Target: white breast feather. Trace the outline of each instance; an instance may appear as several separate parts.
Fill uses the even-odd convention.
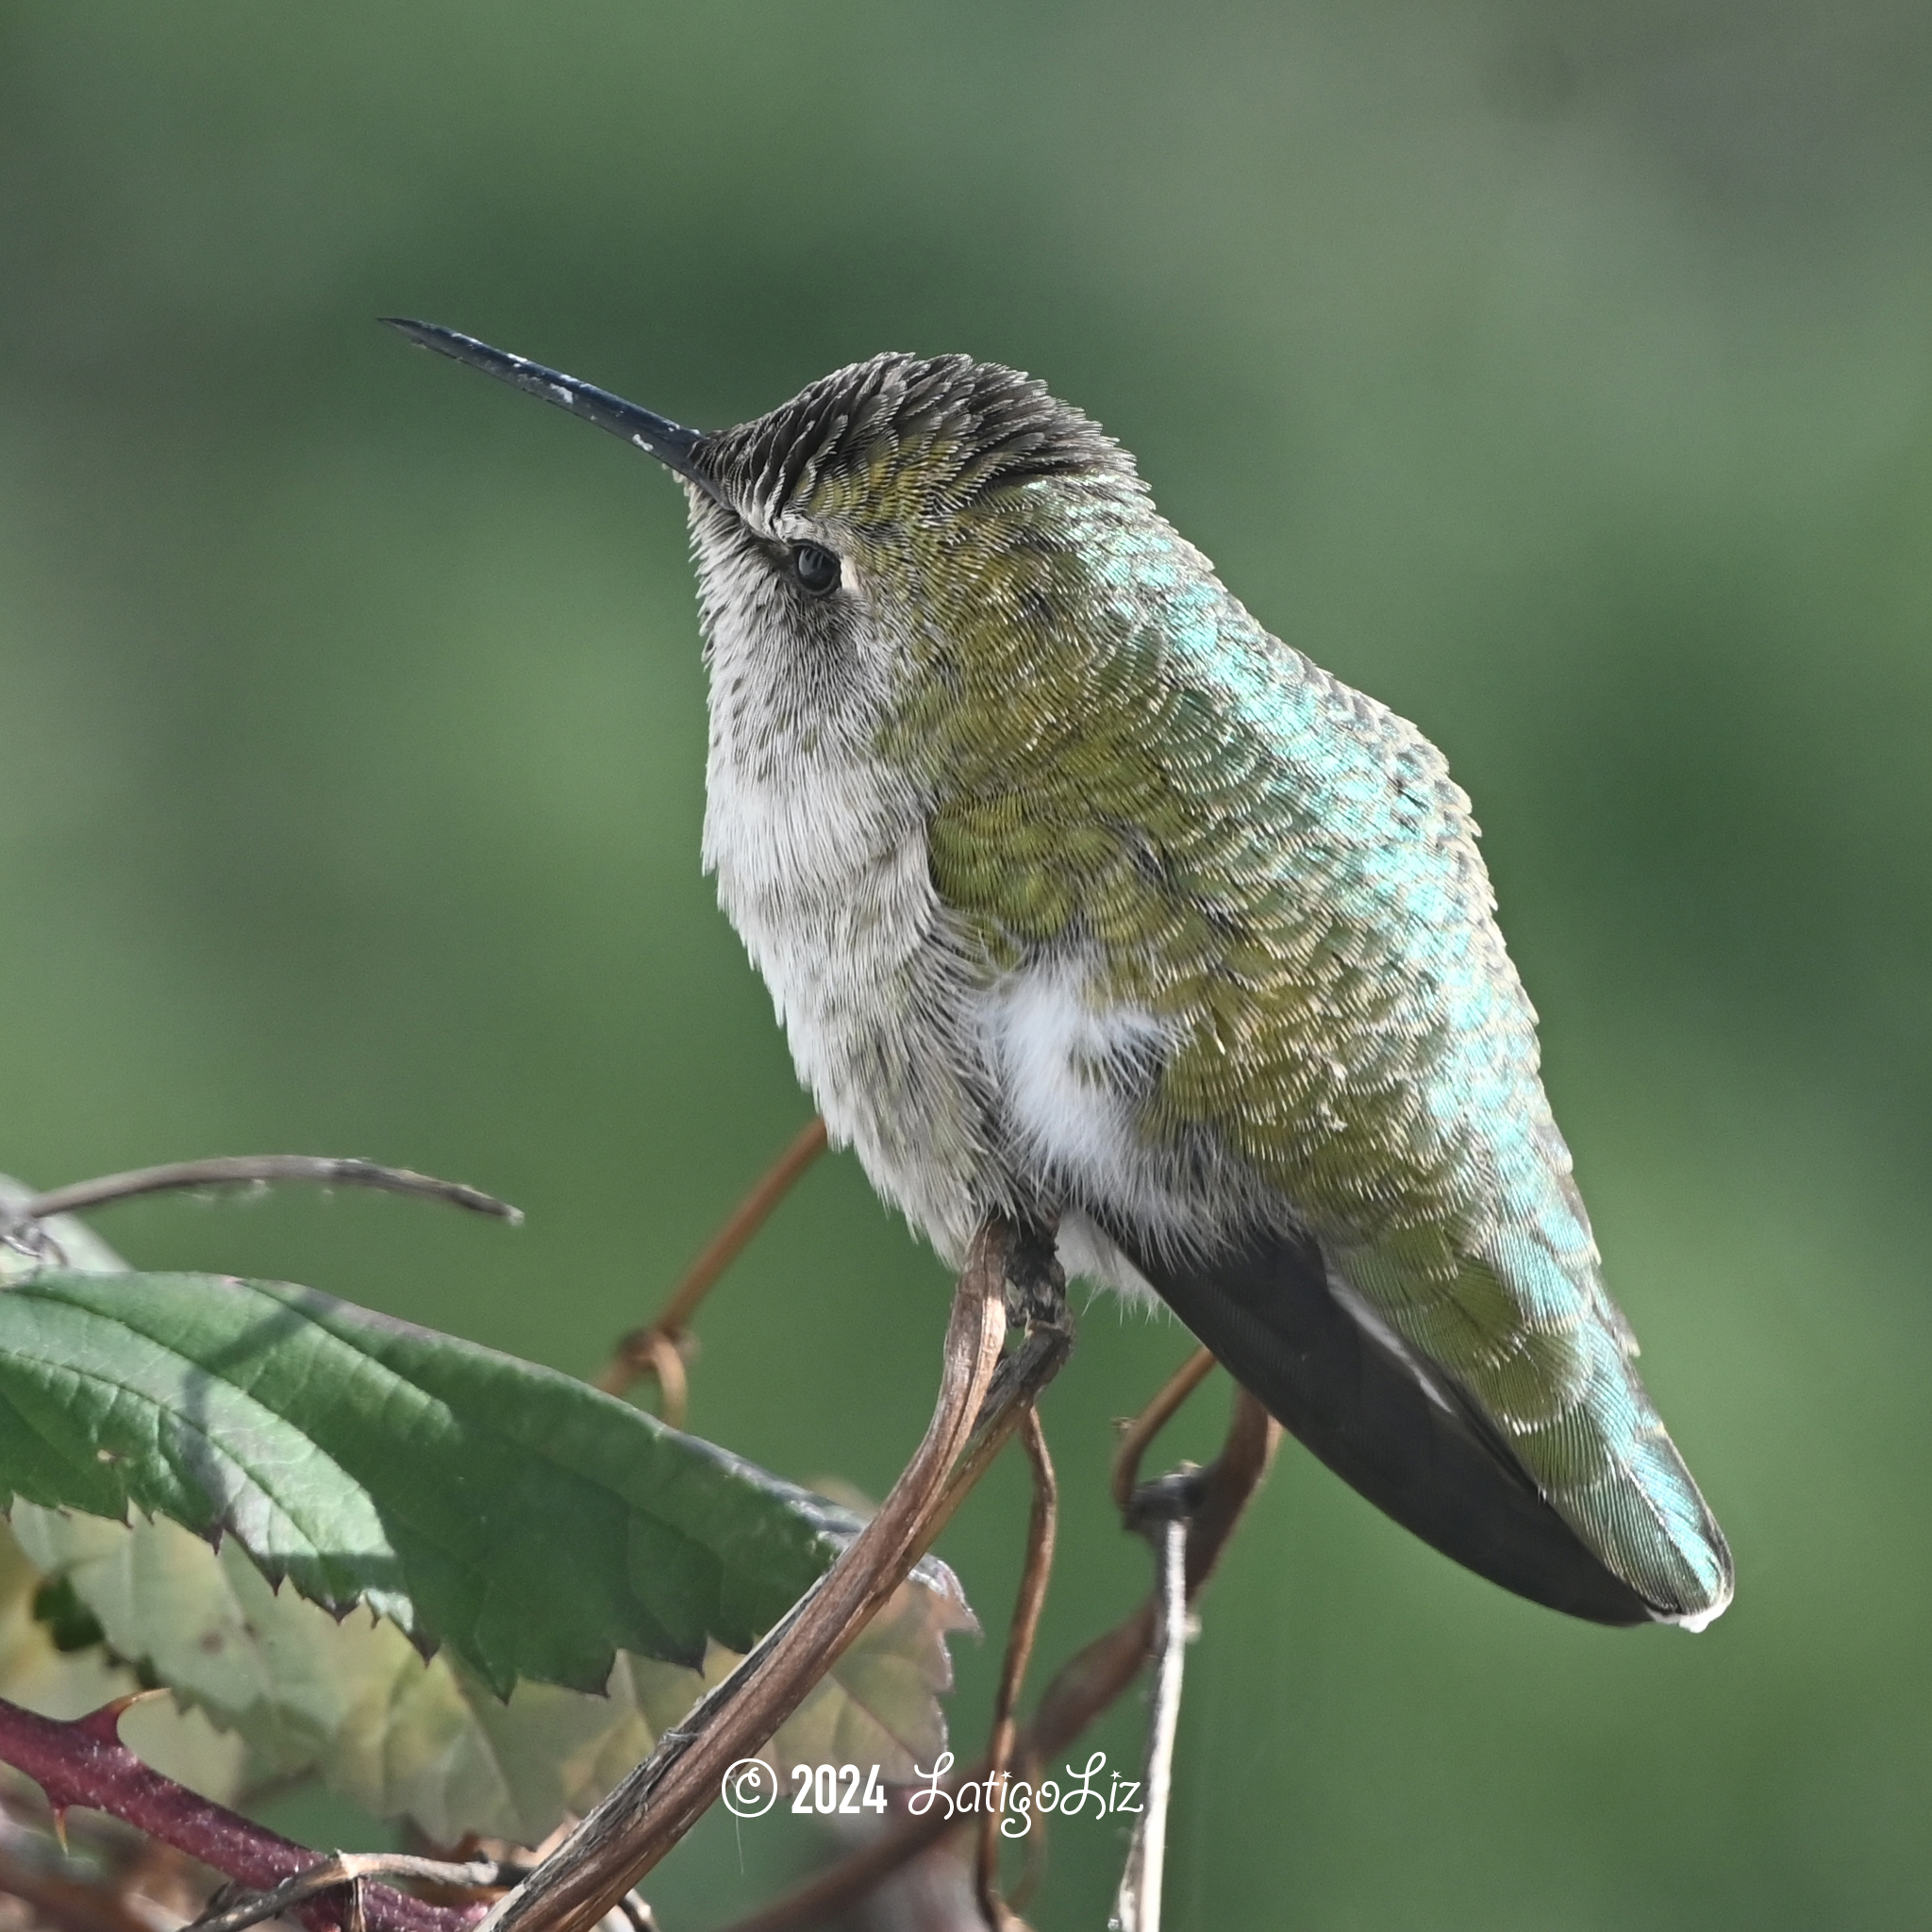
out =
[[[712,703],[703,860],[717,878],[721,902],[770,990],[796,1065],[838,1143],[853,1145],[874,1186],[957,1264],[986,1209],[1014,1195],[1010,1168],[1048,1177],[1048,1190],[1189,1240],[1200,1207],[1138,1138],[1128,1089],[1162,1048],[1163,1025],[1141,1010],[1091,1003],[1090,963],[1074,958],[1027,965],[987,985],[950,937],[929,875],[925,804],[873,750],[873,722],[860,691],[848,710],[821,710],[804,731],[760,667],[775,641],[758,633],[754,595],[734,593],[734,577],[765,567],[727,555],[707,589]],[[1059,1230],[1066,1270],[1152,1299],[1152,1291],[1082,1212],[1069,1211]]]

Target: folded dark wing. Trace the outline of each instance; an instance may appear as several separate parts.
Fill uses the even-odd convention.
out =
[[[1353,1311],[1331,1289],[1318,1248],[1306,1239],[1270,1237],[1213,1261],[1168,1261],[1117,1228],[1111,1237],[1186,1324],[1291,1433],[1338,1474],[1405,1527],[1471,1570],[1532,1601],[1594,1622],[1626,1626],[1653,1620],[1654,1607],[1604,1564],[1549,1503],[1494,1429],[1447,1382]]]

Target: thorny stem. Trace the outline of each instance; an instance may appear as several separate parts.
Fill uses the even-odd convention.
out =
[[[992,1775],[999,1777],[1013,1767],[1016,1732],[1014,1714],[1032,1652],[1051,1573],[1057,1534],[1058,1487],[1055,1471],[1036,1407],[1028,1404],[1021,1427],[1034,1483],[1025,1559],[997,1693],[988,1757]],[[975,1890],[982,1913],[995,1932],[1012,1921],[999,1891],[1000,1813],[989,1807],[982,1826],[975,1868]]]
[[[1188,1619],[1185,1581],[1186,1524],[1195,1504],[1194,1472],[1189,1470],[1144,1485],[1135,1493],[1133,1515],[1154,1546],[1157,1562],[1156,1678],[1150,1706],[1149,1735],[1143,1776],[1144,1809],[1138,1815],[1110,1924],[1110,1932],[1159,1932],[1169,1799],[1182,1686]]]
[[[687,1399],[683,1346],[691,1318],[707,1294],[795,1183],[828,1144],[824,1119],[816,1116],[791,1141],[741,1201],[692,1263],[675,1291],[651,1322],[623,1337],[594,1385],[608,1393],[622,1395],[645,1375],[656,1374],[662,1392],[664,1420],[675,1426],[682,1425]]]
[[[9,1221],[42,1221],[160,1191],[261,1185],[284,1180],[360,1187],[433,1199],[519,1224],[522,1210],[469,1186],[357,1158],[286,1155],[237,1157],[168,1163],[75,1183],[33,1196],[15,1209]]]
[[[0,1699],[0,1757],[39,1783],[58,1819],[70,1807],[85,1807],[108,1812],[256,1890],[270,1890],[318,1864],[317,1854],[167,1778],[146,1766],[119,1740],[118,1720],[130,1700],[122,1698],[74,1723],[46,1719]],[[465,1932],[481,1915],[481,1908],[438,1907],[379,1884],[362,1887],[361,1907],[369,1932]],[[312,1903],[301,1909],[301,1917],[317,1932],[339,1922],[335,1909]]]
[[[366,1909],[365,1881],[391,1876],[475,1890],[498,1889],[510,1882],[503,1867],[494,1858],[455,1863],[410,1855],[338,1853],[318,1861],[268,1891],[197,1919],[183,1932],[242,1932],[326,1891],[348,1886],[356,1888],[355,1902]]]
[[[1009,1224],[996,1218],[981,1228],[958,1284],[945,1342],[941,1395],[927,1434],[877,1513],[820,1582],[720,1685],[598,1807],[543,1866],[491,1913],[487,1932],[586,1932],[676,1842],[716,1797],[729,1764],[758,1748],[835,1662],[923,1553],[941,1519],[946,1474],[968,1443],[992,1376],[1006,1328],[1005,1276],[1015,1236]],[[1042,1384],[1013,1388],[1009,1400],[1028,1402]],[[1057,1357],[1045,1360],[1045,1374],[1058,1366]]]
[[[1091,1642],[1064,1665],[1043,1692],[1033,1718],[1017,1741],[1015,1758],[1022,1763],[1039,1763],[1058,1755],[1135,1680],[1150,1654],[1155,1638],[1156,1606],[1151,1598],[1122,1623]],[[1266,1472],[1281,1435],[1279,1426],[1245,1390],[1238,1390],[1231,1423],[1219,1457],[1198,1475],[1199,1498],[1186,1534],[1185,1589],[1190,1604],[1208,1579]],[[958,1825],[937,1804],[921,1816],[908,1816],[886,1834],[783,1897],[724,1928],[724,1932],[801,1932],[840,1913]],[[980,1764],[954,1776],[952,1788],[985,1778],[988,1766]]]

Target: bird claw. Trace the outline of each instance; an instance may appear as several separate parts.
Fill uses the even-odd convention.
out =
[[[1009,1324],[1032,1332],[1039,1329],[1063,1330],[1069,1326],[1065,1274],[1058,1259],[1055,1236],[1051,1226],[1023,1224],[1016,1228],[1008,1250],[1004,1272],[1004,1298]]]

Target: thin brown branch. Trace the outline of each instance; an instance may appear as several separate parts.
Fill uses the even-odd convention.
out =
[[[1269,1466],[1281,1438],[1281,1426],[1246,1390],[1239,1388],[1221,1456],[1198,1475],[1198,1497],[1189,1525],[1186,1551],[1186,1591],[1191,1604],[1211,1574]],[[1027,1749],[1041,1761],[1065,1749],[1132,1681],[1152,1650],[1157,1609],[1151,1597],[1136,1613],[1073,1657],[1044,1691],[1027,1732]]]
[[[879,1510],[819,1584],[715,1690],[608,1797],[528,1881],[501,1903],[485,1924],[494,1932],[587,1932],[684,1834],[718,1795],[723,1775],[732,1763],[760,1747],[850,1644],[927,1546],[941,1518],[947,1474],[967,1445],[993,1374],[1006,1327],[1004,1291],[1014,1230],[996,1219],[981,1229],[958,1284],[945,1342],[941,1395],[925,1438]],[[1014,1388],[1010,1401],[1030,1401],[1038,1388]]]
[[[1039,1764],[1058,1756],[1133,1683],[1152,1652],[1157,1610],[1151,1598],[1122,1623],[1083,1647],[1054,1677],[1016,1745],[1017,1761]],[[1208,1579],[1266,1472],[1281,1435],[1279,1426],[1246,1391],[1239,1389],[1227,1435],[1218,1460],[1199,1474],[1200,1494],[1187,1535],[1186,1588],[1190,1603]],[[723,1932],[801,1932],[847,1908],[897,1869],[962,1824],[936,1804],[922,1815],[907,1817],[887,1833],[784,1896],[730,1924]],[[982,1763],[954,1776],[952,1789],[985,1777],[988,1767]]]
[[[827,1145],[827,1129],[822,1117],[816,1117],[794,1139],[740,1203],[697,1257],[656,1318],[621,1339],[610,1360],[595,1378],[595,1386],[612,1394],[623,1394],[643,1376],[656,1374],[663,1391],[665,1420],[681,1426],[685,1403],[683,1348],[692,1316],[708,1293],[796,1182]]]
[[[1020,1428],[1034,1483],[1025,1559],[998,1687],[988,1757],[991,1776],[1001,1778],[1013,1767],[1016,1734],[1014,1714],[1032,1652],[1051,1574],[1057,1532],[1058,1488],[1055,1471],[1036,1407],[1029,1403]],[[975,1890],[983,1915],[996,1932],[1013,1921],[998,1889],[1001,1812],[990,1804],[982,1824],[974,1874]],[[1045,1828],[1027,1813],[1033,1831]]]
[[[1024,1419],[1027,1404],[1020,1397],[1024,1390],[1040,1391],[1051,1380],[1069,1353],[1074,1336],[1070,1325],[1041,1324],[1029,1330],[1020,1347],[1001,1360],[991,1388],[983,1406],[975,1431],[949,1478],[938,1507],[933,1532],[936,1536],[984,1475]]]
[[[241,1932],[330,1890],[355,1885],[359,1899],[366,1880],[398,1878],[475,1891],[496,1890],[509,1882],[497,1861],[489,1858],[458,1864],[411,1855],[336,1853],[318,1861],[268,1891],[256,1894],[226,1908],[199,1917],[183,1932]]]
[[[287,1155],[225,1158],[169,1163],[76,1183],[35,1195],[15,1211],[18,1219],[39,1221],[61,1214],[72,1214],[156,1192],[259,1185],[289,1181],[365,1188],[436,1200],[516,1224],[522,1223],[521,1209],[471,1187],[357,1158]]]
[[[655,1326],[625,1335],[610,1363],[595,1377],[594,1386],[613,1395],[623,1395],[646,1375],[655,1376],[659,1388],[660,1419],[674,1428],[683,1428],[688,1416],[689,1397],[688,1352],[695,1352],[695,1339],[687,1333],[675,1337]]]
[[[102,1810],[182,1851],[255,1890],[269,1890],[318,1864],[318,1854],[165,1777],[142,1763],[118,1738],[118,1719],[131,1699],[122,1699],[75,1722],[47,1719],[0,1699],[0,1758],[24,1772],[42,1789],[58,1821],[67,1808],[77,1806]],[[436,1907],[382,1885],[362,1887],[362,1905],[369,1932],[464,1932],[480,1915],[476,1909]],[[313,1926],[331,1924],[337,1915],[311,1905],[303,1913]]]
[[[1149,1444],[1216,1366],[1216,1358],[1208,1348],[1198,1348],[1124,1430],[1111,1467],[1110,1487],[1115,1506],[1125,1512],[1138,1484],[1140,1464]]]

